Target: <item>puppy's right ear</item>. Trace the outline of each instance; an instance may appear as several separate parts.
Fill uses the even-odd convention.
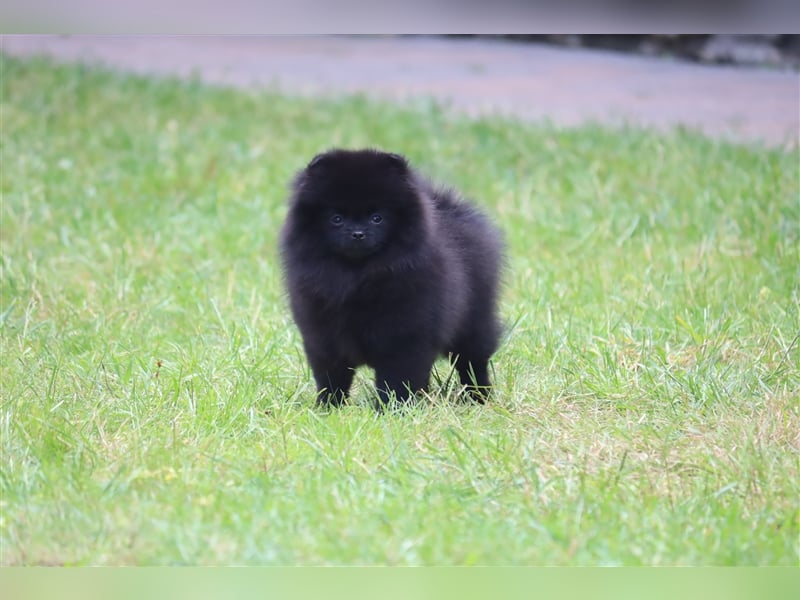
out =
[[[321,153],[316,155],[308,164],[306,168],[310,170],[317,166],[325,159],[326,155],[325,153]]]
[[[329,151],[322,152],[318,154],[310,161],[306,167],[307,171],[317,170],[326,163],[335,154],[335,150],[327,150]]]

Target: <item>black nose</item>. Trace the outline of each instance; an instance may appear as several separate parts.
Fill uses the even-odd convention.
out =
[[[351,237],[356,240],[363,240],[365,236],[365,232],[358,230],[351,232]]]

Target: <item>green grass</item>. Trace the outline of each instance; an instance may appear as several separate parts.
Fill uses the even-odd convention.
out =
[[[2,57],[2,216],[0,545],[2,564],[320,564],[797,565],[800,497],[800,209],[797,154],[717,143],[681,130],[670,135],[589,127],[566,131],[496,119],[467,121],[427,103],[402,108],[356,98],[313,100],[122,75],[103,70]],[[407,154],[425,172],[462,190],[492,213],[508,239],[508,264],[501,308],[508,332],[494,360],[495,399],[484,408],[454,403],[446,362],[436,366],[440,385],[420,407],[378,417],[367,404],[371,373],[361,370],[352,406],[328,413],[313,408],[313,387],[282,288],[276,245],[288,180],[312,155],[332,145],[375,145]]]

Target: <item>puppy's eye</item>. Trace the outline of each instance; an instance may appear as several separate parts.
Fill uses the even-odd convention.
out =
[[[383,217],[379,214],[373,214],[371,218],[372,223],[375,224],[379,224],[383,222]]]
[[[342,216],[337,214],[334,214],[334,215],[330,217],[330,223],[335,226],[341,226],[344,220]]]

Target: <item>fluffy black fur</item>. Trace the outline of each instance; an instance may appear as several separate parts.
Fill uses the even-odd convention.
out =
[[[322,404],[340,404],[349,392],[356,367],[365,364],[374,368],[381,404],[386,404],[393,395],[400,400],[427,386],[433,362],[442,354],[452,356],[461,381],[480,402],[489,391],[488,361],[497,347],[500,330],[496,307],[502,245],[499,234],[486,217],[449,191],[435,189],[415,172],[402,156],[373,150],[336,150],[317,155],[295,178],[287,218],[281,233],[281,250],[292,312],[301,334]]]

